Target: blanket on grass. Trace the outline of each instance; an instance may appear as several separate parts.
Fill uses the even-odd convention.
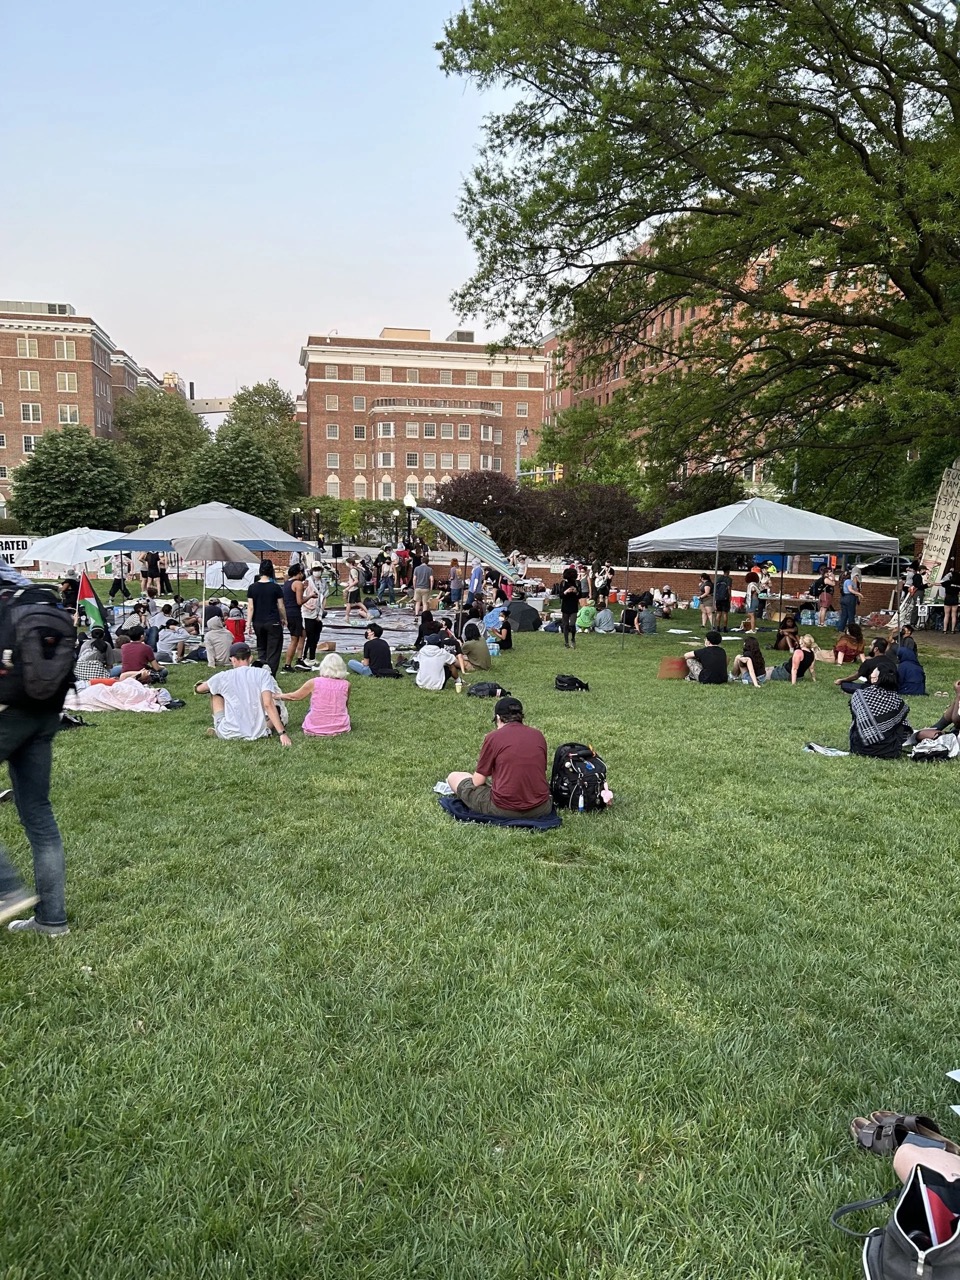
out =
[[[555,810],[546,816],[535,818],[507,818],[477,813],[471,810],[456,796],[438,795],[439,805],[457,821],[487,823],[507,827],[517,827],[545,831],[557,828],[562,825],[562,820]]]

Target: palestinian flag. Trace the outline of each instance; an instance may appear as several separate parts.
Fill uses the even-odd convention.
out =
[[[106,630],[105,614],[96,592],[86,573],[82,571],[81,575],[77,601],[78,610],[82,609],[91,627],[96,626],[102,627]]]

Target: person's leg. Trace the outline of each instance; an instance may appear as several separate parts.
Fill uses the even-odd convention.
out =
[[[691,658],[685,658],[688,669],[688,674],[687,679],[698,681],[702,669],[702,665],[697,659]]]
[[[266,665],[267,654],[268,650],[268,636],[269,632],[267,626],[262,625],[253,627],[256,641],[257,655],[257,659],[262,665]]]
[[[315,659],[316,650],[322,628],[319,618],[304,620],[305,637],[304,652],[307,659],[311,661]]]
[[[155,626],[151,626],[146,629],[144,637],[144,642],[156,651],[159,637],[159,628]]]
[[[360,676],[372,676],[371,670],[360,661],[355,659],[350,659],[347,663],[348,670]]]
[[[472,774],[467,772],[458,771],[452,772],[447,776],[446,782],[455,793],[461,783],[468,780],[472,780]]]
[[[53,738],[59,726],[59,716],[56,712],[34,717],[19,711],[18,716],[34,722],[34,729],[7,757],[17,812],[32,849],[36,889],[39,899],[35,913],[37,924],[60,928],[66,925],[65,889],[65,858],[62,840],[49,798]]]
[[[266,628],[267,636],[265,664],[270,667],[272,673],[275,677],[279,669],[283,646],[283,628],[281,623],[272,624]]]

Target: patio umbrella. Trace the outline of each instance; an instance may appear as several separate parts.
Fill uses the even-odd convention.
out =
[[[248,552],[279,551],[311,551],[315,548],[265,520],[220,502],[210,502],[185,510],[169,514],[109,543],[109,549],[124,549],[135,552],[151,550],[172,550],[172,539],[211,532],[244,545]],[[246,553],[242,559],[250,559]],[[102,543],[99,549],[106,549]]]
[[[123,534],[108,530],[92,529],[84,526],[72,529],[35,541],[31,547],[17,554],[13,562],[16,566],[41,561],[66,569],[100,560],[101,556],[96,547],[109,539],[122,538]]]
[[[181,536],[174,536],[170,538],[171,545],[178,556],[185,560],[222,561],[246,561],[250,552],[247,547],[216,532],[195,532]],[[204,573],[202,592],[201,635],[205,630],[205,607],[206,573]]]

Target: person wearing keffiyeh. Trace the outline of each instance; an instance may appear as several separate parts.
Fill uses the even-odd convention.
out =
[[[852,696],[850,705],[852,720],[850,732],[850,750],[852,754],[887,759],[899,758],[906,740],[913,733],[907,721],[909,708],[896,691],[897,683],[896,671],[880,665],[871,672],[870,683],[857,690]]]

